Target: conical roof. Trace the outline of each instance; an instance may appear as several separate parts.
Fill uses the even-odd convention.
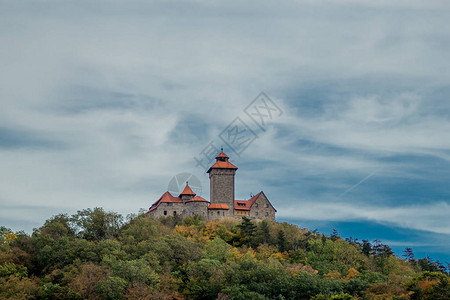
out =
[[[184,189],[180,195],[180,196],[183,195],[196,195],[191,189],[188,184],[187,182],[186,185]]]
[[[230,158],[223,152],[219,153],[216,157],[216,159],[221,158],[228,158],[226,159]]]

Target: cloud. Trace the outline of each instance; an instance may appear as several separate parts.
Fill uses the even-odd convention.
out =
[[[194,157],[238,115],[248,122],[242,110],[263,90],[284,110],[283,116],[273,121],[241,157],[232,157],[238,165],[237,194],[241,199],[262,189],[277,206],[280,216],[292,214],[291,208],[300,209],[299,217],[313,216],[320,219],[353,218],[390,222],[390,218],[407,220],[394,222],[402,226],[439,232],[448,224],[441,212],[448,212],[448,165],[450,161],[448,83],[450,73],[444,63],[449,60],[447,25],[448,6],[436,1],[348,1],[309,1],[273,3],[265,1],[254,3],[191,1],[182,4],[164,1],[91,2],[44,2],[29,6],[28,2],[2,2],[0,12],[0,106],[0,193],[1,223],[13,215],[19,220],[44,219],[61,210],[70,212],[87,207],[100,206],[126,214],[148,206],[164,192],[171,177],[180,172],[193,172],[201,178],[206,198],[208,193],[208,179],[195,164]],[[379,168],[383,170],[354,188],[356,184]],[[335,199],[346,190],[345,199]],[[416,221],[407,221],[410,212]],[[29,208],[31,204],[42,209]]]
[[[353,205],[345,202],[335,203],[322,203],[302,201],[301,205],[291,206],[293,205],[284,205],[280,211],[279,216],[283,218],[314,220],[349,221],[360,220],[365,220],[378,222],[386,224],[392,224],[399,227],[430,231],[435,233],[450,234],[450,221],[447,219],[450,212],[450,205],[445,202],[439,202],[432,204],[425,205],[415,204],[417,205],[383,207],[366,204]]]

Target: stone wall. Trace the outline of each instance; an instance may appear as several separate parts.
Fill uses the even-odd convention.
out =
[[[212,210],[208,210],[208,217],[207,219],[211,221],[216,220],[227,218],[233,218],[233,216],[231,212],[230,214],[230,210],[224,210],[214,209],[210,209]]]
[[[249,214],[249,218],[252,219],[262,219],[275,220],[275,210],[270,203],[263,193],[261,193],[254,203],[250,210]]]
[[[209,204],[208,202],[202,202],[198,201],[200,202],[189,202],[185,203],[185,211],[183,215],[183,216],[187,217],[188,216],[192,216],[196,214],[200,216],[203,216],[206,220],[207,218],[207,208]]]
[[[168,216],[180,215],[182,216],[185,210],[185,204],[183,203],[160,203],[158,207],[152,211],[148,213],[149,216],[154,218],[158,218]]]

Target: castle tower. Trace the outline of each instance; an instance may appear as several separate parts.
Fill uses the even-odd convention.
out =
[[[216,156],[216,162],[210,167],[208,171],[210,180],[210,198],[211,204],[224,204],[228,205],[229,209],[227,212],[229,218],[234,216],[235,185],[234,181],[236,170],[239,169],[228,161],[229,157],[224,153],[222,152]]]
[[[180,193],[179,198],[181,198],[183,201],[184,202],[191,200],[196,194],[192,191],[188,184],[188,182],[186,182],[186,185],[183,191]]]

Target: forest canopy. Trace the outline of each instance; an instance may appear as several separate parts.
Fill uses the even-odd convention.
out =
[[[14,232],[5,227],[0,227],[0,299],[312,299],[316,300],[335,299],[450,299],[450,280],[446,268],[440,263],[428,257],[416,259],[411,248],[405,249],[403,258],[396,257],[389,246],[377,241],[342,239],[336,231],[329,236],[288,224],[269,221],[255,221],[245,218],[240,222],[232,220],[206,221],[197,216],[182,219],[176,216],[156,220],[148,218],[145,214],[128,216],[126,220],[119,214],[105,211],[101,208],[82,210],[71,216],[64,214],[54,215],[30,235],[23,232]]]

